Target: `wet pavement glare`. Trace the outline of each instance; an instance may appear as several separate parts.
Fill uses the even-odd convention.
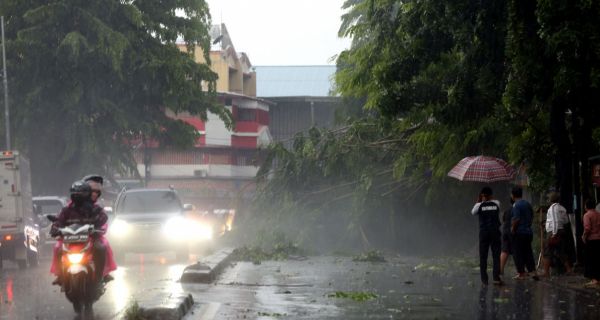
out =
[[[246,262],[238,263],[226,271],[215,285],[184,285],[184,290],[192,293],[197,303],[193,314],[188,315],[186,319],[424,319],[600,319],[600,297],[586,295],[573,291],[556,288],[544,282],[507,280],[505,286],[498,287],[492,286],[482,287],[479,282],[479,271],[473,267],[442,260],[425,261],[412,258],[394,258],[384,263],[354,262],[351,258],[329,257],[313,257],[303,261],[270,261],[257,265]],[[363,301],[334,297],[336,292],[349,293],[374,293],[376,298]]]
[[[158,304],[167,305],[171,303],[172,298],[183,292],[178,282],[183,269],[188,263],[175,262],[174,255],[162,254],[143,255],[139,254],[128,254],[125,262],[116,271],[112,273],[115,279],[106,285],[106,291],[99,301],[94,304],[94,319],[118,319],[122,317],[122,312],[135,300],[142,304],[156,305]],[[54,277],[49,272],[49,259],[40,261],[40,266],[24,270],[20,270],[10,263],[5,263],[5,267],[0,274],[0,319],[20,320],[25,319],[73,319],[75,315],[72,306],[66,299],[59,287],[50,285]]]
[[[600,319],[600,292],[596,296],[555,287],[545,282],[506,280],[506,286],[480,286],[478,271],[473,265],[473,259],[425,259],[394,257],[383,263],[354,262],[351,257],[324,256],[285,261],[264,261],[258,265],[247,262],[239,262],[232,265],[212,284],[181,284],[178,280],[186,264],[176,262],[171,255],[128,255],[127,260],[114,274],[115,280],[108,284],[106,294],[94,305],[95,319],[120,319],[124,310],[134,300],[145,306],[172,306],[174,299],[186,293],[192,293],[196,304],[185,319],[440,319]],[[72,319],[74,315],[71,306],[57,287],[50,284],[53,278],[49,273],[48,261],[44,261],[40,267],[24,270],[8,265],[0,274],[0,319]],[[353,300],[347,296],[354,293],[365,299]]]

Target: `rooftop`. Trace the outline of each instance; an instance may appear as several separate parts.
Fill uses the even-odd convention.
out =
[[[329,96],[333,86],[333,80],[336,69],[336,66],[328,65],[315,65],[311,66],[254,66],[257,77],[257,97],[282,97],[301,96],[324,97]]]

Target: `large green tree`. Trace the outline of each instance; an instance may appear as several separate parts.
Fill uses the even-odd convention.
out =
[[[570,212],[581,213],[582,199],[590,197],[591,185],[588,158],[600,152],[599,141],[593,138],[600,127],[600,40],[600,4],[596,1],[561,1],[530,0],[526,1],[509,1],[508,58],[510,70],[504,104],[516,117],[513,139],[513,152],[522,158],[540,162],[555,168],[551,183],[561,192],[561,201]],[[526,119],[536,123],[537,132],[523,127],[525,122],[518,119]],[[582,232],[581,215],[577,214],[578,235]],[[534,173],[541,167],[533,166]]]
[[[505,57],[506,9],[504,1],[436,1],[350,0],[345,3],[347,12],[342,18],[341,35],[353,38],[351,48],[338,56],[336,81],[338,91],[344,97],[364,102],[366,119],[353,120],[348,126],[330,133],[315,131],[296,139],[291,150],[273,147],[274,169],[260,192],[262,208],[275,207],[283,212],[275,217],[291,213],[309,220],[313,217],[317,225],[332,218],[340,224],[347,227],[345,235],[372,244],[377,238],[384,244],[401,245],[408,242],[394,240],[403,238],[410,242],[422,232],[438,233],[441,225],[450,224],[460,228],[470,217],[459,214],[461,201],[469,203],[477,185],[461,186],[447,182],[446,173],[464,156],[482,154],[504,157],[508,136],[502,97],[505,85]],[[455,232],[451,237],[457,241],[465,233]],[[272,168],[268,162],[262,173]],[[427,211],[427,215],[414,213]]]
[[[215,75],[207,65],[194,62],[193,53],[197,45],[202,48],[207,62],[210,45],[209,27],[210,21],[207,4],[202,0],[147,1],[89,0],[2,0],[0,4],[0,14],[5,15],[10,96],[13,130],[17,146],[27,152],[31,159],[33,181],[36,192],[61,192],[70,181],[85,172],[113,173],[117,170],[135,167],[132,156],[133,143],[144,138],[159,140],[163,145],[190,146],[196,137],[195,130],[184,123],[167,117],[165,112],[167,108],[177,113],[184,111],[205,118],[208,111],[218,114],[228,119],[227,112],[215,104]],[[183,53],[176,45],[180,42],[186,44],[188,51]]]
[[[434,178],[439,181],[457,161],[466,156],[482,154],[506,157],[504,149],[507,142],[506,123],[500,120],[504,115],[501,99],[505,84],[505,68],[504,45],[506,22],[506,7],[504,1],[392,1],[353,0],[346,2],[347,13],[344,17],[340,33],[353,39],[352,48],[339,55],[336,79],[339,91],[343,96],[366,97],[365,108],[376,111],[389,125],[411,131],[405,140],[408,152],[396,159],[396,175],[400,177],[408,172],[403,169],[415,165],[412,173],[422,177],[424,171],[431,170]]]
[[[600,58],[600,4],[596,1],[482,0],[347,0],[339,34],[352,38],[351,48],[338,56],[336,80],[338,93],[357,102],[364,102],[364,119],[351,118],[347,126],[330,132],[316,130],[295,139],[293,148],[273,147],[271,155],[277,161],[267,162],[260,174],[271,177],[261,185],[258,202],[263,214],[271,210],[275,221],[297,216],[293,231],[302,222],[314,219],[313,226],[332,218],[355,231],[354,236],[364,240],[386,234],[388,241],[415,231],[409,225],[423,216],[414,213],[426,211],[431,221],[460,227],[459,213],[473,200],[464,198],[477,184],[457,184],[445,175],[461,157],[482,154],[506,158],[514,165],[526,164],[532,190],[543,191],[554,185],[560,189],[565,207],[572,208],[573,194],[581,191],[584,197],[589,185],[587,157],[599,151],[600,122]],[[427,219],[416,225],[420,231],[427,227]],[[422,234],[414,234],[408,240],[419,237],[419,242],[424,241]],[[394,229],[395,221],[401,221],[402,229]],[[453,234],[453,242],[462,235]],[[508,189],[506,184],[495,189]],[[420,193],[429,189],[427,197]]]

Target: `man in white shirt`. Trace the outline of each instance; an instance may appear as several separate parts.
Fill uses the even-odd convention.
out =
[[[572,268],[569,259],[566,245],[567,245],[565,234],[565,226],[569,221],[566,209],[559,203],[560,197],[559,193],[554,192],[549,195],[549,201],[552,203],[547,212],[545,225],[546,235],[543,252],[544,276],[549,276],[553,257],[558,257],[565,267],[567,273],[571,272]]]

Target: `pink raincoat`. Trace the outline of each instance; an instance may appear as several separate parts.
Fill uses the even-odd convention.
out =
[[[112,271],[116,270],[117,266],[112,249],[108,241],[105,236],[108,228],[108,223],[104,223],[101,228],[105,232],[99,239],[106,249],[106,256],[104,268],[103,272],[103,276],[108,275]],[[58,276],[59,272],[55,257],[56,257],[60,248],[62,248],[63,241],[60,238],[55,245],[53,249],[53,257],[50,272]],[[69,210],[68,208],[71,206],[70,202],[64,210]]]
[[[106,256],[104,268],[103,272],[103,276],[107,275],[111,272],[117,269],[117,266],[112,249],[108,241],[103,234],[99,239],[106,248]],[[56,259],[52,259],[52,262],[50,272],[58,276],[59,274],[58,266],[56,264]],[[62,239],[58,240],[53,249],[53,254],[55,257],[58,253],[59,248],[61,248],[63,243]],[[106,224],[101,228],[106,232],[108,225]]]

